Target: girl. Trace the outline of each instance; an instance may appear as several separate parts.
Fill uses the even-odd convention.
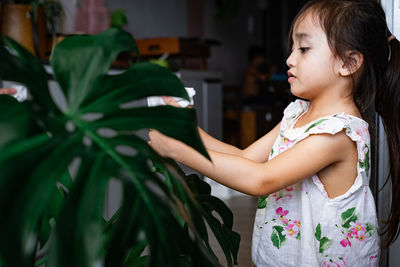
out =
[[[239,191],[260,197],[254,227],[252,251],[253,262],[259,267],[264,266],[377,266],[379,261],[379,236],[377,232],[377,220],[373,196],[369,188],[370,166],[370,142],[366,118],[374,99],[376,111],[382,118],[388,138],[392,189],[392,202],[391,213],[385,231],[388,245],[397,238],[399,222],[399,158],[400,130],[399,123],[400,79],[400,45],[398,40],[391,35],[387,27],[384,11],[376,0],[316,0],[308,3],[297,15],[290,31],[292,52],[287,60],[289,81],[292,94],[302,99],[290,104],[284,112],[282,121],[273,130],[243,151],[214,139],[200,129],[200,134],[212,160],[212,163],[186,145],[155,130],[149,131],[150,145],[162,156],[169,157],[192,168],[222,184]],[[164,98],[168,103],[175,104],[171,98]]]

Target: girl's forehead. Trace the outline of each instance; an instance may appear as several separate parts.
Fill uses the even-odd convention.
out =
[[[317,16],[311,12],[306,12],[306,13],[298,17],[294,24],[292,37],[294,41],[295,40],[300,39],[311,38],[322,34],[325,35],[325,34],[320,24]]]

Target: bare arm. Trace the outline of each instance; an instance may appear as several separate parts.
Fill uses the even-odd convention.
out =
[[[156,131],[150,132],[151,146],[159,153],[164,156],[169,157],[190,167],[224,185],[241,192],[252,195],[261,196],[277,191],[291,185],[316,173],[330,165],[341,161],[345,158],[350,149],[354,149],[353,144],[347,140],[346,135],[342,132],[335,135],[313,135],[300,142],[293,147],[267,162],[261,163],[238,156],[213,151],[209,151],[212,163],[195,150],[179,141],[166,136]]]
[[[208,150],[212,150],[218,152],[234,155],[241,156],[243,156],[243,150],[240,149],[232,145],[223,142],[211,136],[199,127],[198,126],[198,130],[203,143]]]
[[[199,133],[203,143],[207,149],[213,151],[242,157],[258,162],[263,162],[267,161],[272,147],[275,140],[279,133],[280,122],[276,127],[264,136],[245,149],[243,150],[229,144],[223,142],[213,137],[207,133],[199,127],[198,128]],[[176,107],[180,107],[178,103],[171,97],[163,97],[163,100],[168,104]]]
[[[248,147],[246,149],[242,150],[233,146],[220,141],[217,139],[209,135],[203,130],[199,127],[198,127],[201,138],[207,149],[217,152],[239,156],[258,162],[263,162],[267,161],[274,142],[279,133],[280,122],[276,127],[267,134],[262,137]]]

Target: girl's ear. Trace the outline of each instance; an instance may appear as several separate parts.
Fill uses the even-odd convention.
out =
[[[342,62],[339,72],[341,76],[349,76],[354,74],[359,70],[360,70],[363,64],[364,59],[363,55],[360,52],[352,50],[354,51],[350,51],[346,52],[347,57],[346,61]]]

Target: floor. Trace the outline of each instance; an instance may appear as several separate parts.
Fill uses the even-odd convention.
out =
[[[252,235],[253,225],[257,202],[257,198],[244,195],[234,196],[224,201],[233,212],[234,219],[234,223],[233,227],[234,231],[241,235],[241,239],[239,251],[238,256],[238,263],[237,267],[251,267],[251,239]],[[226,262],[225,257],[217,242],[211,238],[211,245],[219,259],[222,266],[227,266]]]

